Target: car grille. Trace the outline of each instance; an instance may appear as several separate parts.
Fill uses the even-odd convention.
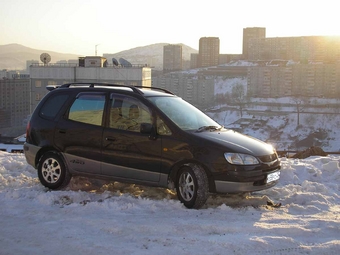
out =
[[[278,159],[278,157],[276,153],[272,153],[274,154],[257,157],[263,162],[266,163],[272,162]]]

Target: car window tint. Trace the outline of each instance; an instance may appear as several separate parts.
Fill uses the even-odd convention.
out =
[[[40,116],[47,119],[53,119],[57,114],[61,108],[65,103],[68,98],[68,95],[64,95],[56,95],[51,97],[45,102],[40,111]]]
[[[140,127],[141,123],[152,123],[151,114],[149,110],[144,104],[137,100],[133,98],[128,97],[119,95],[111,95],[112,101],[110,112],[110,127],[113,128],[131,131],[134,132],[140,132]]]
[[[70,109],[68,118],[71,120],[99,126],[102,125],[102,120],[105,102],[105,94],[84,94],[86,93],[79,95],[72,105]]]

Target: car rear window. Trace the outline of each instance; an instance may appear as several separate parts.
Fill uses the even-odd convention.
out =
[[[61,94],[63,95],[58,95],[52,96],[44,103],[40,111],[40,116],[47,119],[51,119],[55,118],[57,114],[61,108],[65,103],[67,100],[69,96],[65,94]]]

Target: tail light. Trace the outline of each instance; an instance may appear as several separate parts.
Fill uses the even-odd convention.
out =
[[[30,127],[30,121],[28,121],[26,128],[26,142],[29,136],[27,135],[29,135]]]

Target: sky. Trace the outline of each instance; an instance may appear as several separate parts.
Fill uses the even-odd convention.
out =
[[[281,158],[282,167],[280,182],[274,187],[264,191],[252,193],[246,197],[231,195],[210,196],[205,207],[199,210],[187,209],[177,200],[174,193],[168,190],[120,183],[101,183],[88,179],[75,177],[64,190],[48,191],[39,183],[36,170],[27,164],[23,154],[12,154],[0,151],[0,254],[5,255],[57,255],[61,254],[74,255],[129,254],[148,255],[158,254],[177,255],[204,255],[208,254],[215,255],[229,254],[240,255],[296,255],[300,254],[317,255],[339,254],[340,245],[340,156],[330,155],[326,157],[314,156],[304,159]]]
[[[193,0],[182,1],[178,0],[167,1],[157,0],[142,1],[138,0],[123,1],[107,0],[32,0],[28,1],[20,0],[0,0],[0,45],[16,43],[35,49],[82,55],[102,55],[106,53],[115,53],[137,47],[158,43],[185,44],[198,50],[199,38],[204,37],[220,37],[220,54],[241,54],[243,28],[250,27],[266,27],[266,37],[311,36],[315,35],[326,36],[340,35],[340,30],[337,19],[338,13],[334,0],[297,1],[293,0],[280,1],[264,0],[240,0],[236,1],[214,0],[208,2]]]

